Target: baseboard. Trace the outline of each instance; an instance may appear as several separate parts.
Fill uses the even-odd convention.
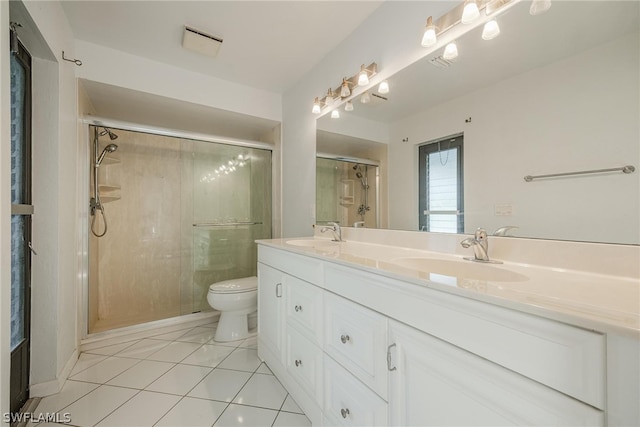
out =
[[[91,335],[81,341],[80,348],[81,352],[130,340],[134,340],[141,339],[160,334],[174,332],[179,330],[208,324],[215,320],[219,317],[220,313],[216,311],[211,312],[190,314],[168,319],[161,320],[100,333]]]
[[[39,383],[30,385],[30,397],[42,397],[58,393],[62,388],[79,357],[79,353],[77,348],[71,355],[60,373],[58,374],[56,379],[42,383]]]

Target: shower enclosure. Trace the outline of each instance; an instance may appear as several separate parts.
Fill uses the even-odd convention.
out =
[[[92,149],[91,160],[105,153],[95,175],[91,172],[90,197],[96,199],[96,189],[108,222],[108,230],[101,238],[102,228],[95,234],[89,233],[88,332],[93,333],[193,313],[211,310],[206,299],[208,286],[219,281],[255,275],[257,259],[255,239],[271,238],[271,150],[207,142],[111,128],[117,138],[117,151],[104,150],[113,140],[111,133],[99,132],[98,144]],[[90,135],[94,136],[94,127],[90,125]]]
[[[375,228],[379,227],[379,211],[378,207],[379,191],[379,167],[372,161],[339,159],[318,157],[316,161],[316,222],[320,224],[335,222],[343,226],[349,226]]]

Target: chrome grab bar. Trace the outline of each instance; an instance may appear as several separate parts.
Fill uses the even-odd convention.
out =
[[[524,176],[524,180],[529,183],[535,179],[556,177],[569,176],[579,175],[600,173],[609,172],[616,172],[620,171],[626,174],[634,173],[635,167],[631,165],[626,165],[626,166],[614,168],[591,170],[571,172],[542,175],[533,176],[531,175]]]
[[[193,227],[219,227],[230,226],[251,225],[261,225],[264,223],[260,222],[231,222],[229,223],[193,223]]]

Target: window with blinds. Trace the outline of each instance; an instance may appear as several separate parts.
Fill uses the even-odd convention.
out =
[[[459,135],[428,143],[419,147],[419,225],[421,231],[460,233],[464,231],[463,203],[463,136]]]

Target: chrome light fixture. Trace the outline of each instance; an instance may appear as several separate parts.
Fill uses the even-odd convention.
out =
[[[363,65],[362,63],[360,72],[358,76],[358,86],[365,86],[369,84],[369,81],[368,70],[366,69],[364,63]]]
[[[498,24],[496,20],[494,19],[493,19],[487,22],[486,22],[483,28],[482,37],[483,40],[491,40],[498,36],[500,33],[500,29]]]
[[[445,49],[443,55],[442,54],[443,59],[450,61],[458,57],[458,53],[457,46],[455,41],[454,41],[450,43],[445,47]]]
[[[332,105],[334,101],[334,94],[331,88],[329,88],[327,94],[325,98],[325,105],[328,106]]]
[[[385,94],[389,93],[390,90],[389,85],[387,80],[385,80],[381,82],[378,87],[378,92],[381,94]]]
[[[368,91],[367,91],[363,93],[360,98],[360,102],[363,104],[366,104],[370,102],[371,101],[371,97]]]
[[[426,25],[421,44],[424,47],[429,47],[435,45],[437,41],[436,28],[433,24],[433,20],[432,16],[429,16]]]
[[[318,114],[321,112],[321,108],[319,99],[320,98],[316,97],[313,104],[312,113],[314,114]]]
[[[464,24],[469,24],[476,20],[480,15],[478,6],[475,0],[466,0],[463,11],[461,21]]]
[[[340,118],[339,110],[336,109],[331,112],[331,118],[334,119]]]
[[[531,15],[538,15],[543,13],[550,9],[551,5],[551,0],[533,0],[531,4],[530,9],[529,11]]]
[[[349,87],[349,83],[348,83],[346,78],[343,78],[343,80],[340,92],[340,96],[343,98],[347,97],[351,95],[351,91]]]
[[[353,104],[351,100],[349,100],[348,102],[347,100],[345,107],[345,111],[353,111],[354,109]]]

